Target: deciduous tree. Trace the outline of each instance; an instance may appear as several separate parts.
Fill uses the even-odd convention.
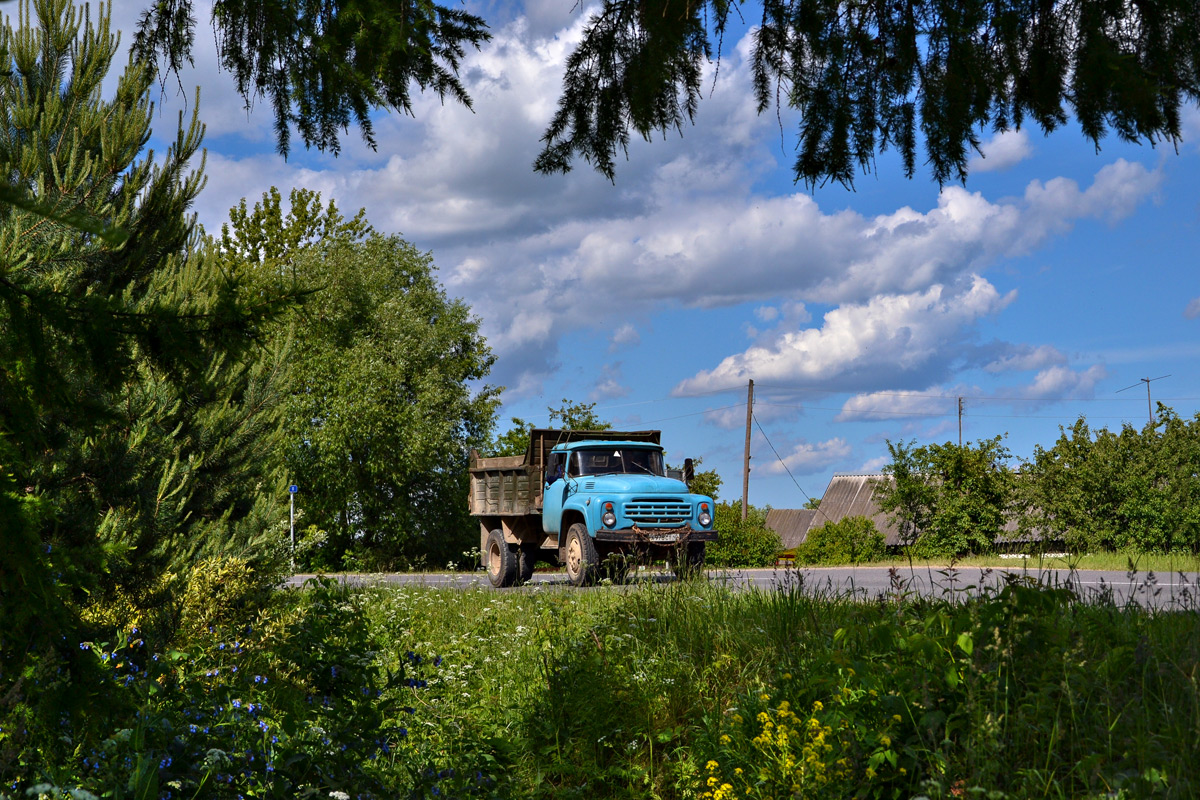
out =
[[[468,453],[490,439],[499,391],[483,383],[494,360],[467,305],[447,296],[436,279],[432,257],[399,237],[373,232],[361,212],[351,220],[344,219],[332,201],[323,208],[318,194],[295,189],[285,214],[279,192],[272,190],[249,212],[244,203],[231,213],[232,225],[222,233],[224,258],[251,264],[258,285],[283,284],[280,290],[304,295],[285,333],[294,344],[287,368],[282,460],[301,491],[298,499],[309,521],[330,535],[318,556],[326,568],[356,563],[386,567],[426,563],[443,564],[469,547],[474,531],[466,512]]]

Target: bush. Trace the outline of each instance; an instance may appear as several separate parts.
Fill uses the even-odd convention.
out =
[[[809,532],[804,543],[796,548],[796,561],[805,564],[856,564],[881,559],[886,553],[886,539],[876,528],[872,520],[862,516],[848,516],[836,522],[829,521]]]
[[[736,567],[759,567],[772,566],[783,546],[777,534],[765,526],[766,510],[751,507],[746,520],[742,521],[740,503],[717,503],[716,508],[716,529],[719,534],[719,541],[707,545],[706,562],[713,566]]]

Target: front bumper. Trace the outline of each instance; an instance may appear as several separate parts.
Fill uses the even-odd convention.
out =
[[[637,526],[627,529],[598,529],[594,537],[597,541],[618,542],[631,544],[671,546],[687,542],[717,541],[719,537],[715,530],[696,530],[687,525],[676,528],[641,528]]]

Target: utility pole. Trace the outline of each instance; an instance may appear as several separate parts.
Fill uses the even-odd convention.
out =
[[[1139,379],[1139,383],[1146,383],[1148,415],[1148,421],[1151,426],[1154,422],[1151,399],[1150,383],[1165,378],[1172,376],[1169,374],[1153,378],[1143,378]],[[1138,383],[1136,383],[1117,391],[1116,393],[1122,392],[1128,389],[1136,387]]]
[[[960,395],[957,399],[958,419],[958,442],[960,449],[962,446],[962,418],[964,405],[963,402],[964,398]]]
[[[751,434],[754,383],[751,378],[748,383],[744,460],[742,507],[742,520],[745,521],[748,517],[748,485],[749,487]]]

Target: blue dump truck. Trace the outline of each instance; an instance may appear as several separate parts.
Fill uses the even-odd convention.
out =
[[[706,542],[718,539],[714,526],[715,506],[711,497],[689,493],[692,462],[686,459],[683,471],[666,471],[660,431],[589,431],[532,429],[528,448],[523,456],[485,458],[471,452],[469,510],[480,522],[482,562],[494,587],[519,585],[529,580],[539,560],[566,567],[567,577],[576,587],[594,582],[605,573],[619,579],[632,564],[666,559],[678,575],[703,567]]]

